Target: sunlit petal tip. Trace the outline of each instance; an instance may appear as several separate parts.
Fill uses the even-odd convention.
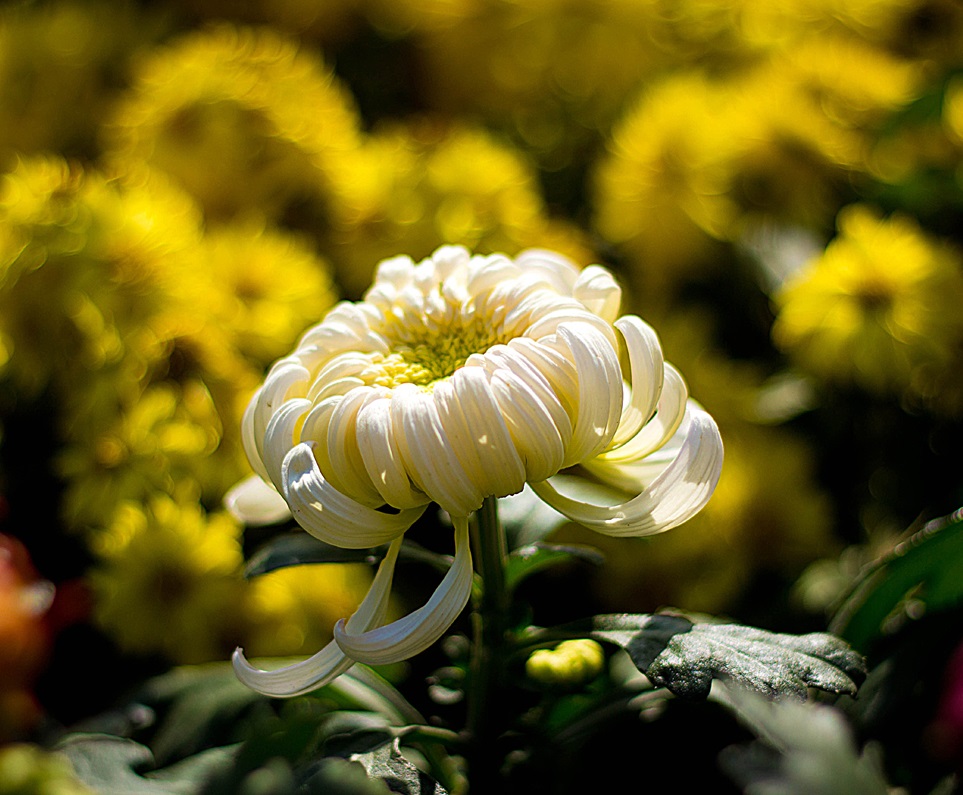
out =
[[[250,526],[261,526],[275,524],[291,517],[290,509],[282,496],[258,475],[253,475],[235,484],[224,497],[223,504],[228,513],[243,524]]]
[[[312,691],[329,683],[346,671],[354,664],[354,660],[348,659],[333,641],[323,649],[308,659],[295,664],[272,670],[259,669],[250,664],[239,646],[232,655],[232,665],[239,681],[254,691],[270,697],[283,698],[298,696]]]
[[[394,663],[409,658],[426,649],[440,639],[460,614],[470,598],[473,580],[473,572],[468,535],[468,522],[466,517],[454,517],[456,553],[451,567],[426,604],[406,616],[391,623],[366,632],[351,633],[344,621],[339,621],[334,630],[335,641],[350,658],[373,665]]]

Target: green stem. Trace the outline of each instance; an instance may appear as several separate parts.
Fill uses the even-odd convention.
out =
[[[488,497],[475,515],[472,538],[477,571],[482,582],[482,589],[473,614],[474,640],[468,694],[469,779],[477,792],[490,792],[497,781],[501,764],[496,752],[495,743],[501,723],[499,712],[504,702],[499,693],[504,681],[505,643],[511,599],[506,587],[505,570],[507,555],[507,541],[498,517],[496,497]]]

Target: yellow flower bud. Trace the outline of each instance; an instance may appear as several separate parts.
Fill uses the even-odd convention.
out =
[[[541,684],[570,687],[580,686],[594,679],[601,672],[605,657],[601,644],[589,639],[566,640],[553,649],[540,649],[532,653],[526,663],[526,673],[533,680]]]

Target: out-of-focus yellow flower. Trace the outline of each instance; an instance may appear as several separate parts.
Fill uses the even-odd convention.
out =
[[[596,265],[582,270],[555,252],[528,250],[511,259],[502,255],[474,256],[460,246],[444,246],[418,264],[404,256],[383,261],[363,302],[338,304],[321,323],[306,332],[293,353],[275,363],[244,417],[244,441],[253,469],[277,491],[260,484],[273,505],[282,494],[296,520],[316,538],[348,549],[391,544],[368,593],[355,613],[335,626],[333,642],[304,662],[274,671],[255,670],[238,649],[233,659],[240,679],[261,692],[288,697],[321,686],[357,662],[396,663],[425,649],[445,633],[469,600],[473,580],[467,517],[489,497],[518,493],[527,481],[538,496],[571,519],[604,534],[622,537],[660,533],[689,519],[708,502],[722,465],[722,443],[712,418],[686,401],[686,386],[676,370],[664,362],[655,332],[636,316],[619,316],[621,292],[608,270]],[[450,514],[456,533],[453,565],[425,606],[394,622],[384,623],[393,572],[403,535],[433,501]],[[604,496],[580,490],[601,483]]]
[[[216,450],[221,434],[221,424],[209,394],[202,384],[195,381],[183,387],[167,382],[151,386],[131,403],[117,406],[117,412],[107,427],[84,424],[71,428],[69,440],[57,457],[58,471],[68,484],[64,498],[64,514],[70,526],[77,528],[105,526],[120,502],[145,500],[156,492],[173,493],[176,483],[197,478],[203,465],[201,460]]]
[[[313,252],[306,241],[291,234],[272,229],[257,221],[246,221],[213,228],[205,237],[201,249],[199,266],[206,270],[217,290],[207,303],[213,321],[222,327],[240,353],[260,367],[266,366],[287,351],[309,322],[322,314],[335,303],[336,297],[330,274],[330,266]]]
[[[178,501],[157,494],[144,504],[121,503],[109,527],[95,538],[100,561],[89,575],[95,596],[95,619],[126,651],[142,654],[162,654],[172,661],[188,663],[222,659],[238,639],[242,617],[237,609],[243,598],[242,557],[239,525],[226,514],[205,515],[196,502]]]
[[[476,127],[446,125],[425,120],[403,125],[391,125],[372,136],[366,147],[367,172],[353,172],[343,191],[335,214],[341,221],[331,234],[336,247],[332,257],[338,269],[339,280],[348,295],[358,296],[370,282],[375,263],[400,250],[416,258],[427,256],[442,243],[459,243],[481,252],[503,251],[513,253],[532,246],[552,248],[585,263],[589,258],[586,247],[575,229],[550,219],[539,189],[536,172],[521,153]]]
[[[51,151],[88,152],[92,149],[96,129],[108,105],[112,86],[121,79],[122,66],[135,47],[149,39],[157,26],[132,3],[125,0],[67,2],[61,1],[44,3],[5,3],[0,10],[0,167],[9,167],[13,154]]]
[[[360,144],[359,122],[350,96],[316,55],[270,29],[235,28],[225,24],[202,31],[194,31],[148,53],[140,62],[132,83],[104,130],[106,157],[122,170],[129,162],[145,161],[177,178],[200,202],[210,217],[227,217],[247,209],[275,216],[300,199],[320,200],[334,170],[350,170],[349,159]]]
[[[95,795],[94,791],[85,786],[77,777],[67,757],[59,753],[45,750],[39,746],[25,743],[16,743],[0,749],[0,795]]]
[[[358,606],[371,584],[371,570],[365,564],[325,564],[288,567],[255,578],[249,585],[247,614],[249,625],[245,632],[244,647],[252,656],[289,656],[311,652],[330,641],[335,623],[342,617],[353,612]]]
[[[428,79],[425,84],[433,107],[449,112],[479,114],[510,132],[552,169],[570,165],[582,147],[610,125],[626,96],[632,94],[641,79],[666,58],[655,45],[651,29],[658,22],[648,3],[629,0],[602,2],[572,2],[568,0],[449,2],[407,0],[402,3],[380,2],[372,13],[376,22],[395,29],[415,28],[420,52]]]
[[[913,220],[896,215],[884,220],[863,205],[853,205],[841,211],[838,220],[839,233],[822,255],[804,269],[777,295],[778,313],[773,329],[773,340],[803,368],[827,380],[854,384],[876,393],[901,393],[915,390],[946,369],[963,338],[963,317],[958,310],[963,300],[963,277],[959,253],[924,233]]]
[[[613,131],[609,152],[597,166],[594,186],[595,226],[602,235],[625,252],[642,289],[661,289],[708,265],[714,249],[714,238],[722,237],[731,224],[737,208],[725,194],[733,178],[731,172],[740,141],[730,107],[732,100],[727,88],[693,71],[671,76],[646,90]]]
[[[142,376],[150,361],[162,353],[156,321],[172,303],[180,302],[190,281],[184,255],[200,241],[200,216],[192,200],[159,175],[141,171],[124,179],[113,179],[55,157],[34,157],[23,160],[0,181],[0,332],[9,355],[8,371],[20,388],[31,394],[47,385],[51,378],[62,392],[75,392],[90,381],[92,374],[127,358],[139,360],[125,376],[136,387],[138,368]]]

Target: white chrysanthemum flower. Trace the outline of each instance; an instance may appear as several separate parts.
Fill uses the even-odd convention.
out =
[[[621,293],[611,274],[599,265],[580,270],[555,252],[527,250],[513,260],[501,255],[472,256],[463,247],[445,246],[417,265],[407,256],[383,261],[363,302],[339,304],[303,336],[293,354],[276,362],[245,413],[243,433],[248,456],[259,477],[273,485],[303,528],[322,541],[348,549],[391,544],[368,594],[354,615],[337,625],[333,642],[309,660],[274,671],[255,670],[238,650],[233,661],[239,678],[255,690],[274,696],[298,695],[328,682],[358,661],[377,665],[406,659],[431,645],[448,629],[469,600],[473,575],[467,519],[488,498],[516,494],[528,483],[539,497],[570,519],[610,536],[639,536],[662,532],[694,516],[710,498],[722,466],[722,443],[714,420],[688,400],[683,378],[663,359],[656,333],[637,316],[618,317]],[[403,534],[433,501],[449,513],[455,527],[455,555],[451,568],[426,605],[383,626],[395,563]],[[231,497],[237,512],[268,521],[279,516],[277,493],[271,502],[249,481]],[[593,503],[600,483],[609,499]]]

